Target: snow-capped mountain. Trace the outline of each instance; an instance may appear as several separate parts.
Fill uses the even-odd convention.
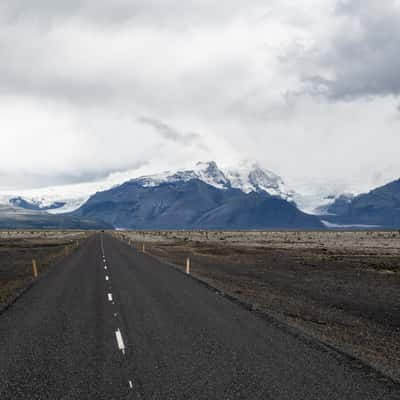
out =
[[[182,170],[174,171],[176,172],[167,171],[160,174],[149,175],[133,179],[133,181],[145,187],[156,187],[163,183],[170,183],[183,181],[186,182],[194,179],[198,179],[210,185],[220,189],[225,189],[230,187],[230,183],[223,172],[220,170],[215,162],[211,161],[212,162],[198,162],[193,169]]]
[[[25,209],[46,211],[52,214],[57,214],[70,212],[78,208],[88,200],[90,196],[98,191],[108,189],[114,185],[107,182],[96,182],[92,183],[85,183],[69,185],[57,186],[45,188],[15,191],[5,191],[0,193],[0,204],[12,205]]]
[[[197,179],[218,189],[236,188],[246,193],[255,192],[265,192],[273,196],[277,196],[285,200],[294,201],[296,193],[288,188],[281,177],[253,162],[241,162],[236,166],[222,169],[213,161],[208,162],[199,162],[192,168],[135,177],[132,172],[112,177],[102,181],[61,186],[39,189],[0,193],[0,204],[9,204],[32,210],[44,210],[53,214],[64,213],[74,211],[84,204],[89,198],[97,192],[110,189],[127,181],[133,181],[144,187],[156,187],[163,183],[182,182],[187,182],[193,179]]]
[[[156,187],[163,183],[169,183],[182,181],[186,182],[193,179],[198,179],[210,185],[220,189],[226,189],[233,188],[238,189],[246,193],[255,192],[266,192],[272,196],[277,196],[287,200],[293,200],[294,192],[287,187],[281,177],[266,169],[263,169],[258,163],[242,162],[236,167],[227,168],[222,171],[213,160],[209,162],[198,162],[193,169],[181,170],[174,172],[169,171],[160,174],[144,176],[133,180],[145,187]]]
[[[245,193],[240,190],[217,188],[205,183],[198,179],[192,179],[187,181],[183,180],[163,183],[154,187],[145,187],[133,179],[112,189],[95,194],[80,208],[72,214],[78,218],[93,218],[104,221],[120,229],[274,229],[294,229],[324,229],[318,217],[304,214],[288,201],[277,197],[271,196],[264,192],[257,192]]]

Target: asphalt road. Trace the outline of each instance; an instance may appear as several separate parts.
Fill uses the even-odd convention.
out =
[[[366,369],[357,367],[349,360],[272,322],[261,318],[178,271],[134,250],[127,245],[109,236],[94,235],[79,250],[54,268],[0,317],[0,399],[164,399],[288,399],[355,400],[400,399],[400,388],[381,381]]]

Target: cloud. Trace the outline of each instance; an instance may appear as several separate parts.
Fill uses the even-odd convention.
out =
[[[176,29],[189,28],[194,24],[208,25],[225,23],[238,16],[247,14],[256,7],[265,8],[264,2],[260,0],[253,0],[252,5],[242,0],[220,0],[217,6],[213,0],[207,0],[184,2],[177,0],[112,0],[70,0],[66,2],[57,2],[50,0],[37,0],[33,3],[29,0],[4,1],[0,6],[0,11],[4,22],[13,23],[28,20],[34,23],[49,26],[54,23],[68,19],[83,20],[98,25],[130,23]]]
[[[138,122],[148,125],[152,127],[164,138],[172,141],[181,143],[187,145],[192,144],[195,142],[200,142],[201,138],[199,134],[195,133],[191,133],[183,134],[177,130],[165,123],[155,118],[147,117],[139,117]]]
[[[145,173],[189,166],[202,159],[213,159],[223,165],[235,164],[242,158],[258,160],[291,182],[299,179],[352,180],[365,186],[378,168],[386,171],[381,178],[395,176],[400,168],[396,149],[399,145],[397,107],[399,57],[397,52],[400,33],[396,23],[399,17],[397,2],[388,0],[378,5],[377,1],[293,0],[220,0],[72,0],[63,2],[50,0],[5,0],[0,2],[0,129],[0,186],[36,186],[96,179],[114,171],[127,171],[137,163],[147,162],[139,169]],[[354,156],[354,150],[362,141],[365,149]]]
[[[334,8],[335,28],[321,40],[316,40],[314,44],[305,49],[297,47],[296,51],[291,50],[285,61],[294,62],[301,72],[303,82],[307,85],[305,90],[315,95],[322,95],[334,100],[341,100],[350,101],[359,98],[382,96],[398,96],[400,92],[400,51],[400,2],[396,0],[388,0],[381,2],[373,0],[339,0]]]
[[[75,170],[71,171],[66,170],[65,172],[61,171],[41,170],[37,170],[19,169],[15,171],[0,171],[1,189],[11,189],[15,188],[22,189],[28,188],[32,189],[44,187],[75,184],[78,183],[87,183],[95,181],[100,181],[110,176],[121,172],[120,168],[107,168],[105,169],[98,168],[86,170],[82,169],[78,171]],[[128,170],[132,173],[134,173],[147,165],[147,161],[141,161],[131,164],[131,166],[125,165],[123,170]]]

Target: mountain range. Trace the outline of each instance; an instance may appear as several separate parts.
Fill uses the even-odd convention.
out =
[[[25,217],[21,220],[27,221],[31,218],[48,218],[46,223],[56,225],[61,218],[65,225],[77,226],[77,220],[81,219],[90,226],[112,226],[118,228],[157,229],[264,229],[270,228],[299,229],[319,229],[324,227],[357,226],[397,227],[400,223],[398,219],[399,201],[399,180],[367,193],[356,196],[349,194],[338,194],[319,196],[305,196],[289,188],[279,176],[255,163],[243,162],[235,168],[220,169],[216,162],[198,162],[193,168],[137,177],[111,185],[109,183],[83,185],[63,191],[62,187],[44,192],[38,191],[30,195],[8,194],[0,194],[0,201],[6,206],[0,209],[0,227],[4,215],[9,214],[10,207]],[[303,211],[311,209],[311,215]],[[9,215],[5,220],[10,223]]]
[[[94,193],[112,188],[131,180],[135,180],[144,186],[155,186],[167,182],[186,181],[196,178],[217,188],[237,188],[246,192],[266,190],[270,195],[276,195],[285,199],[292,199],[295,192],[289,189],[279,176],[255,163],[249,162],[242,162],[236,167],[223,170],[218,167],[216,163],[212,162],[199,162],[193,168],[137,177],[124,174],[121,176],[111,177],[103,181],[85,183],[38,189],[15,191],[6,191],[0,192],[0,204],[16,204],[24,208],[47,211],[53,214],[72,212],[82,206]]]
[[[230,187],[224,188],[211,185],[197,178],[186,180],[180,180],[144,186],[143,181],[133,180],[110,190],[98,193],[93,196],[81,207],[72,214],[74,217],[98,218],[118,228],[131,229],[276,229],[293,229],[297,227],[312,229],[322,229],[323,225],[316,216],[308,215],[297,209],[295,205],[285,200],[262,191],[246,193],[239,189]]]

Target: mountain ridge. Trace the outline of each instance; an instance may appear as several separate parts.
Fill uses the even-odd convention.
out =
[[[0,229],[82,229],[86,230],[95,229],[109,229],[113,227],[109,224],[95,218],[82,218],[67,214],[57,215],[50,214],[44,211],[32,210],[28,210],[18,207],[0,205]]]
[[[400,178],[372,190],[367,193],[361,194],[350,199],[340,198],[327,210],[334,213],[334,215],[323,216],[323,219],[331,223],[352,224],[362,224],[372,226],[379,226],[389,228],[394,228],[398,229],[400,226]]]
[[[187,181],[163,182],[156,186],[144,186],[138,182],[132,180],[112,189],[95,194],[81,207],[72,214],[76,217],[95,217],[103,220],[117,228],[128,229],[255,229],[292,228],[323,229],[323,225],[317,217],[305,214],[287,201],[263,192],[258,192],[245,193],[238,189],[232,188],[220,189],[195,178]]]
[[[270,171],[261,167],[258,163],[242,162],[235,168],[229,168],[223,169],[219,168],[215,161],[210,161],[206,162],[198,162],[193,169],[178,170],[174,172],[169,171],[159,174],[154,174],[132,179],[145,186],[156,186],[162,183],[168,182],[187,181],[194,179],[198,179],[212,186],[222,189],[238,189],[246,193],[264,191],[271,195],[279,196],[285,199],[291,198],[293,194],[286,186],[282,178]]]
[[[95,195],[122,186],[127,183],[134,183],[143,188],[155,188],[165,184],[187,183],[193,180],[198,180],[216,189],[233,194],[232,190],[238,190],[244,194],[256,193],[269,195],[289,202],[304,213],[318,216],[321,220],[326,221],[326,226],[334,228],[347,227],[398,227],[397,216],[398,203],[392,202],[397,180],[363,194],[357,195],[332,191],[330,195],[325,195],[321,192],[316,195],[300,193],[290,189],[280,176],[262,167],[256,162],[241,162],[234,168],[221,168],[213,161],[199,162],[192,168],[169,171],[158,174],[143,175],[128,179],[118,184],[104,183],[98,186],[93,183],[88,186],[79,186],[79,196],[74,198],[73,191],[69,192],[68,199],[63,200],[63,196],[57,196],[57,191],[50,191],[48,196],[36,192],[34,196],[0,195],[0,200],[7,205],[16,206],[22,209],[38,211],[46,211],[51,214],[67,215],[74,212],[84,205]],[[386,199],[386,205],[381,202],[383,194]],[[212,223],[204,219],[203,223]],[[202,210],[206,213],[212,210]]]
[[[187,181],[193,179],[199,179],[213,186],[221,189],[234,188],[242,190],[246,193],[263,190],[272,195],[280,196],[285,199],[291,200],[294,192],[287,188],[282,178],[270,171],[261,167],[258,163],[245,161],[240,162],[237,167],[220,169],[215,161],[197,162],[192,168],[180,169],[173,171],[168,171],[157,174],[143,175],[131,178],[112,180],[105,182],[85,184],[78,184],[70,186],[50,188],[39,190],[0,193],[0,203],[7,204],[13,204],[14,199],[19,199],[19,205],[27,209],[46,210],[53,214],[72,212],[80,207],[95,193],[113,188],[129,181],[135,181],[144,186],[156,186],[164,182]]]

